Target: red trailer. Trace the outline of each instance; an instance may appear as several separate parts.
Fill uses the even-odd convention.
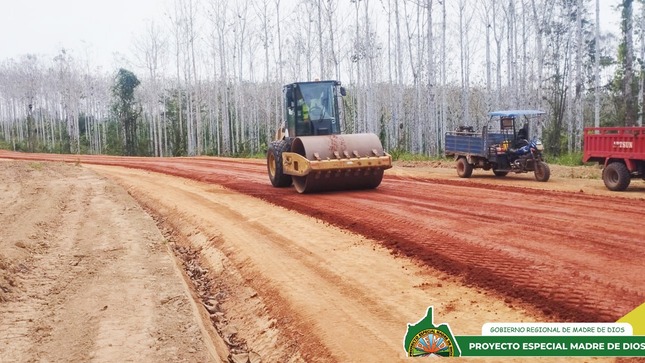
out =
[[[645,178],[645,127],[603,127],[599,128],[584,128],[584,147],[583,162],[597,162],[603,166],[603,181],[608,189],[614,191],[623,191],[629,186],[631,178]]]

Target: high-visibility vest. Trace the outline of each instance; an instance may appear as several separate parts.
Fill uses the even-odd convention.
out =
[[[308,120],[309,118],[309,108],[307,104],[305,102],[302,106],[303,120]]]

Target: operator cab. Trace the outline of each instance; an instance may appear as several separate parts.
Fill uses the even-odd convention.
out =
[[[529,134],[529,127],[527,122],[525,122],[523,127],[518,128],[516,116],[513,115],[509,116],[500,117],[500,128],[501,132],[511,137],[511,140],[505,140],[510,143],[512,147],[517,148],[528,144]]]
[[[504,139],[499,142],[507,142],[512,148],[518,148],[528,144],[530,139],[530,132],[529,121],[544,114],[544,111],[532,110],[515,110],[511,111],[498,111],[489,113],[492,119],[499,118],[500,132]],[[523,121],[523,125],[519,123]]]
[[[285,119],[287,123],[288,136],[292,137],[339,134],[340,132],[340,122],[338,102],[340,97],[345,95],[345,90],[338,81],[316,81],[314,82],[300,82],[287,85],[283,88],[285,107]]]

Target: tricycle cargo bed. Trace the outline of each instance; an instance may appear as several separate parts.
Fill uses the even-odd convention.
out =
[[[445,138],[445,155],[467,155],[487,156],[489,147],[494,144],[499,144],[508,139],[509,135],[501,133],[485,133],[453,132],[447,132]]]
[[[645,160],[645,127],[604,127],[600,128],[585,128],[584,137],[584,149],[583,162],[594,161],[604,163],[604,160],[617,159]]]

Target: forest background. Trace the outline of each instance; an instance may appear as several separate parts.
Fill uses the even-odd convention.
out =
[[[343,102],[345,133],[370,132],[378,134],[387,150],[397,155],[404,153],[439,156],[443,153],[443,133],[460,125],[486,127],[488,111],[504,109],[538,109],[546,111],[546,118],[532,130],[542,137],[550,156],[580,152],[584,126],[642,125],[645,100],[645,0],[609,0],[611,14],[601,12],[601,0],[180,0],[164,2],[163,16],[143,22],[140,34],[134,34],[128,45],[131,56],[120,58],[114,70],[100,67],[91,55],[63,47],[55,54],[30,53],[0,61],[0,148],[33,152],[163,156],[200,155],[248,156],[263,153],[282,120],[282,85],[292,82],[319,79],[338,79],[349,91]],[[610,16],[620,20],[618,32],[601,29],[601,18]]]

